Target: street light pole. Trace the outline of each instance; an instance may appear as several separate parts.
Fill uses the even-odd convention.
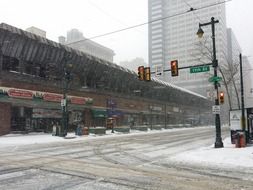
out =
[[[198,36],[201,37],[202,37],[204,33],[202,29],[201,28],[202,26],[211,25],[212,32],[212,36],[213,52],[212,65],[214,69],[214,78],[217,78],[217,75],[218,61],[216,58],[216,53],[215,36],[215,23],[219,23],[219,21],[214,19],[214,17],[212,17],[211,20],[211,22],[201,24],[200,22],[199,25],[199,29],[197,33]],[[220,116],[219,114],[215,114],[215,121],[216,133],[215,148],[220,148],[224,147],[223,144],[221,136],[221,129],[220,120]],[[219,106],[219,98],[218,85],[218,81],[215,81],[214,83],[214,87],[216,91],[216,95],[215,104],[217,106]]]
[[[242,116],[241,119],[242,129],[245,134],[246,125],[245,124],[245,115],[244,108],[245,110],[244,101],[244,91],[243,78],[242,63],[242,54],[239,55],[240,69],[240,78],[241,82],[240,80],[241,86],[241,112]]]
[[[63,94],[63,98],[61,103],[62,105],[62,125],[63,127],[61,128],[60,135],[61,136],[65,137],[67,135],[68,125],[68,105],[67,96],[68,86],[70,79],[70,68],[73,66],[70,64],[66,64],[64,67],[64,79]]]

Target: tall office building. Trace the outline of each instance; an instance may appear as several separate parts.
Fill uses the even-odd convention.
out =
[[[66,38],[63,36],[59,36],[59,43],[66,45],[70,47],[91,55],[107,61],[109,62],[113,62],[113,57],[115,54],[113,50],[100,44],[95,42],[96,41],[89,40],[83,36],[83,33],[77,29],[71,29],[71,30],[67,32],[67,38]]]
[[[204,31],[204,36],[202,39],[198,39],[196,32],[198,31],[199,23],[206,23],[211,21],[211,16],[219,20],[219,23],[215,24],[217,57],[219,64],[226,64],[227,44],[226,22],[225,11],[225,4],[220,0],[149,0],[148,6],[149,20],[150,24],[149,25],[149,64],[154,72],[156,68],[164,67],[163,70],[170,69],[170,60],[178,60],[179,67],[199,65],[205,63],[211,63],[212,59],[212,50],[211,25],[201,27]],[[157,76],[159,79],[170,82],[187,89],[206,96],[209,94],[213,94],[214,88],[212,83],[208,82],[208,80],[213,74],[212,66],[209,71],[211,72],[191,74],[189,69],[179,70],[179,77],[171,77],[171,72],[166,72],[161,75]]]
[[[240,107],[240,98],[241,100],[240,91],[241,87],[240,80],[240,70],[239,63],[240,65],[239,54],[243,52],[242,51],[240,46],[231,28],[228,28],[227,31],[227,62],[225,75],[227,72],[229,76],[230,75],[233,76],[233,80],[229,80],[228,86],[228,90],[230,95],[231,103],[230,101],[231,107],[231,109],[239,109]],[[246,60],[248,64],[248,60],[246,58]]]
[[[253,65],[251,64],[250,63],[247,56],[243,56],[242,58],[243,74],[244,89],[245,107],[248,108],[252,108],[253,106],[253,74],[252,68],[253,70]]]

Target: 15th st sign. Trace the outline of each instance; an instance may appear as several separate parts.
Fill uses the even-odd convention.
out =
[[[190,73],[197,73],[202,72],[206,72],[210,71],[210,66],[208,65],[204,66],[202,66],[190,67]]]

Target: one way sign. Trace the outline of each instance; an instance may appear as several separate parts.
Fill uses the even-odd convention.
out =
[[[163,68],[162,64],[158,64],[160,65],[155,65],[155,76],[158,77],[163,75]]]

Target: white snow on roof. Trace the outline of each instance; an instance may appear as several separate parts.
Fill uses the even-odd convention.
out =
[[[163,81],[159,79],[152,77],[152,81],[163,84],[164,85],[178,90],[183,92],[188,93],[201,98],[206,99],[207,99],[206,97],[199,94],[191,91],[187,89],[180,87],[168,82]]]

